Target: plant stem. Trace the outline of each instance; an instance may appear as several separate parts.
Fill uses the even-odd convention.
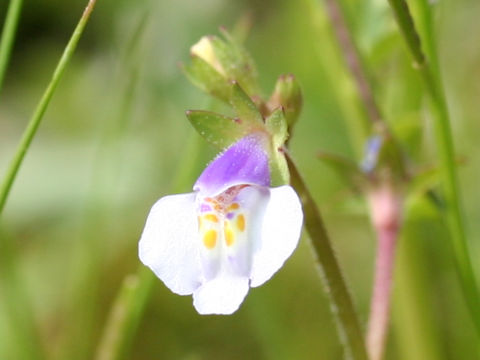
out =
[[[391,292],[395,253],[397,235],[398,231],[389,229],[379,229],[377,233],[378,241],[377,257],[375,267],[375,274],[373,291],[370,309],[371,309],[367,333],[367,346],[371,360],[381,360],[383,357],[388,328],[390,314]]]
[[[129,350],[142,315],[156,278],[151,270],[142,265],[135,275],[127,275],[124,280],[122,286],[112,307],[99,345],[95,359],[100,360],[104,360],[125,359],[129,353]]]
[[[0,187],[0,215],[2,214],[6,201],[19,169],[28,150],[40,124],[44,114],[58,84],[67,66],[71,59],[75,49],[91,14],[97,0],[90,0],[87,5],[55,69],[51,79],[39,102],[36,107],[32,116],[23,134],[14,156],[7,170],[7,172]]]
[[[470,311],[479,336],[480,334],[480,298],[469,254],[460,203],[460,197],[455,162],[455,154],[448,110],[443,88],[439,72],[435,64],[437,63],[434,49],[430,49],[432,58],[433,67],[432,68],[423,53],[421,47],[420,39],[417,32],[407,4],[404,0],[389,0],[402,34],[424,82],[430,96],[434,118],[434,124],[436,140],[441,163],[442,186],[446,204],[445,213],[450,233],[457,271],[464,296]]]
[[[4,24],[0,41],[0,91],[1,91],[9,61],[14,42],[15,35],[17,28],[20,15],[22,7],[23,0],[10,0],[8,9]]]
[[[291,183],[299,195],[303,206],[305,226],[310,236],[325,286],[327,290],[326,292],[329,297],[332,311],[336,321],[340,338],[346,350],[345,357],[353,359],[368,359],[363,338],[362,332],[352,299],[344,279],[324,225],[321,215],[310,193],[293,160],[287,152],[286,154],[287,160],[291,176]]]
[[[396,244],[401,222],[402,204],[400,197],[392,186],[387,182],[375,186],[370,192],[368,197],[370,205],[372,222],[378,238],[377,252],[374,276],[373,293],[371,300],[370,312],[367,335],[367,347],[369,352],[370,360],[381,360],[383,357],[388,330],[390,314],[391,292],[396,249]]]
[[[382,360],[385,347],[385,341],[387,336],[390,313],[390,297],[392,285],[393,271],[395,260],[395,250],[398,231],[389,229],[379,229],[377,233],[378,241],[377,257],[375,265],[375,276],[372,299],[370,305],[370,317],[368,322],[367,341],[367,347],[371,360]]]

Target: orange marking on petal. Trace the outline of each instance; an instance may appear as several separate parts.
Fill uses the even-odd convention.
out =
[[[203,242],[206,248],[211,249],[215,247],[217,239],[217,232],[214,230],[209,230],[204,234],[203,241]]]
[[[240,214],[237,218],[236,221],[236,225],[239,230],[243,232],[245,229],[245,219],[244,215]]]
[[[235,203],[231,204],[228,208],[229,212],[231,210],[236,210],[240,208],[238,207],[240,207],[238,203]]]

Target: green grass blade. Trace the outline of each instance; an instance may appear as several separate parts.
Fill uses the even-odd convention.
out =
[[[0,187],[0,216],[4,208],[10,191],[20,167],[34,137],[57,86],[67,66],[70,61],[97,0],[90,0],[87,5],[57,65],[51,79],[38,104],[35,109],[33,114],[23,134],[17,149],[11,162],[6,174]]]
[[[2,31],[0,42],[0,91],[1,91],[6,72],[10,58],[12,47],[13,49],[14,40],[22,7],[23,0],[11,0],[8,8],[7,13]]]

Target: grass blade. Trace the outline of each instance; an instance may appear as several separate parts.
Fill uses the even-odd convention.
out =
[[[17,149],[11,162],[6,174],[0,187],[0,216],[5,206],[7,199],[16,176],[26,154],[34,137],[57,86],[67,66],[70,61],[97,0],[90,0],[87,5],[57,65],[50,81],[39,102],[36,107],[32,116],[23,134]]]
[[[0,91],[1,91],[6,72],[10,58],[12,47],[13,49],[14,40],[22,7],[23,0],[11,0],[8,8],[7,13],[2,31],[0,42]]]

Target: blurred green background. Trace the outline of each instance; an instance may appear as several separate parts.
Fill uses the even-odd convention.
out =
[[[363,119],[353,87],[337,50],[321,1],[254,1],[186,0],[130,1],[99,0],[75,55],[49,107],[44,120],[18,176],[1,221],[2,235],[13,239],[26,299],[33,307],[36,326],[49,359],[88,359],[94,357],[108,313],[125,276],[138,270],[137,243],[151,204],[171,191],[187,192],[215,151],[196,136],[183,113],[188,109],[219,109],[219,105],[188,83],[178,65],[189,60],[189,47],[205,34],[216,34],[220,24],[232,29],[241,19],[250,19],[252,26],[246,44],[257,63],[264,94],[269,95],[279,74],[294,73],[300,81],[304,95],[304,109],[291,142],[292,151],[321,209],[364,327],[367,321],[375,245],[364,199],[350,193],[340,178],[314,157],[321,148],[360,161],[365,137],[359,125]],[[239,311],[231,316],[199,316],[193,308],[191,298],[174,295],[158,279],[132,342],[131,359],[340,359],[342,351],[307,237],[303,237],[296,252],[272,280],[249,294]],[[419,193],[409,195],[395,273],[392,318],[386,359],[480,359],[480,348],[456,279],[449,242],[437,208]],[[480,75],[480,3],[476,0],[444,0],[435,4],[436,33],[458,155],[467,157],[459,172],[471,255],[476,271],[480,275],[480,197],[479,193]],[[373,81],[375,94],[386,118],[407,149],[413,168],[436,166],[437,159],[426,98],[386,1],[376,0],[362,1],[348,0],[347,15]],[[26,0],[4,88],[0,93],[0,175],[4,172],[30,116],[86,3],[82,0]],[[24,359],[11,313],[9,285],[4,271],[0,275],[0,359]],[[190,160],[187,149],[198,141],[201,147]],[[0,3],[0,19],[4,19],[8,1]],[[23,312],[21,301],[16,308]]]

